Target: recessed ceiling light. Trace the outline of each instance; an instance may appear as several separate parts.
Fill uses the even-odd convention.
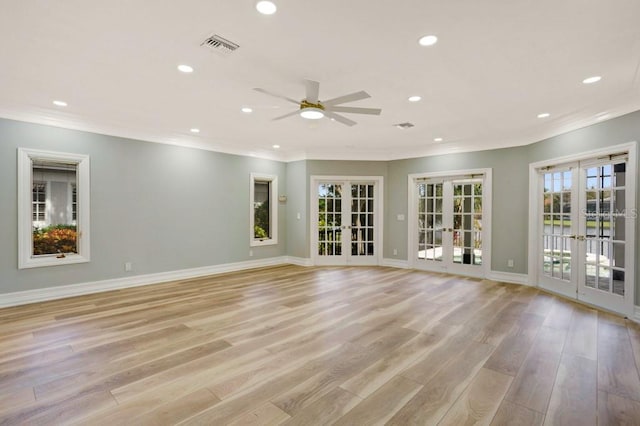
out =
[[[550,117],[550,113],[541,113],[536,116],[539,118],[545,118]]]
[[[429,35],[421,37],[418,41],[418,43],[422,46],[431,46],[437,43],[438,39],[435,35]]]
[[[182,64],[177,67],[179,71],[180,71],[184,73],[191,73],[194,71],[193,67],[190,66],[185,64]]]
[[[279,149],[280,147],[281,146],[276,144],[272,146],[274,149]]]
[[[324,117],[324,114],[322,110],[318,108],[312,107],[306,107],[300,111],[300,115],[304,118],[313,120],[320,119]]]
[[[595,83],[601,80],[601,76],[594,76],[586,78],[583,81],[584,84],[590,84]]]
[[[414,96],[410,96],[408,99],[408,101],[413,102],[417,102],[421,100],[422,99],[421,96],[415,95]]]
[[[245,107],[241,108],[241,110],[243,113],[251,113],[253,111],[252,108],[248,107]]]
[[[273,2],[269,1],[258,1],[256,5],[256,9],[262,14],[266,15],[270,15],[274,14],[277,10],[276,6]]]
[[[200,131],[200,129],[196,128],[192,128],[191,127],[190,132],[195,133],[199,133]]]
[[[434,142],[442,142],[443,140],[443,138],[439,137],[435,138],[434,137]]]
[[[53,103],[54,105],[62,107],[66,107],[68,104],[66,102],[58,100],[54,100]]]

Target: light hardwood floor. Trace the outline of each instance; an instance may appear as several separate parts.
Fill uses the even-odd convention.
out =
[[[358,425],[381,424],[459,425],[472,424],[513,425],[589,425],[640,424],[640,327],[632,322],[526,287],[424,272],[386,268],[308,268],[284,266],[136,288],[0,310],[0,424],[216,424]]]

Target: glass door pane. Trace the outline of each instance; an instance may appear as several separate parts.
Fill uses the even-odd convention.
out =
[[[342,217],[342,184],[320,184],[318,187],[318,241],[317,254],[321,256],[341,256],[343,252]]]
[[[542,274],[547,277],[566,282],[572,282],[572,243],[575,238],[572,214],[572,170],[557,170],[552,172],[543,173],[543,189],[541,226],[542,232]]]
[[[417,252],[418,260],[429,261],[442,262],[443,258],[443,183],[419,183],[417,186],[418,204],[418,219],[417,224],[418,240],[418,248]]]
[[[351,256],[374,256],[374,233],[375,229],[374,194],[374,184],[351,184]]]
[[[582,232],[585,238],[585,245],[584,268],[585,276],[584,285],[589,288],[610,294],[624,296],[625,288],[625,221],[626,205],[625,200],[626,162],[612,162],[605,164],[585,168],[585,181],[586,217],[584,221]]]
[[[462,265],[473,265],[477,266],[482,265],[482,181],[466,181],[464,182],[453,182],[453,227],[452,234],[453,244],[452,263]]]

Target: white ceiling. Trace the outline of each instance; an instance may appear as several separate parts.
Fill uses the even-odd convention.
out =
[[[253,0],[121,0],[101,1],[79,0],[0,0],[0,116],[10,118],[145,140],[281,159],[393,159],[527,144],[596,122],[600,116],[614,117],[640,108],[640,0],[470,0],[446,1],[424,0],[275,0],[279,11],[270,17],[258,14]],[[304,78],[320,81],[320,100],[365,90],[373,97],[347,105],[382,108],[381,116],[344,114],[359,123],[351,128],[330,120],[308,121],[296,115],[276,122],[271,119],[296,109],[296,105],[253,91],[258,87],[296,99],[304,98]],[[199,46],[213,32],[240,44],[240,48],[229,56]],[[437,34],[439,42],[430,48],[417,45],[419,36]],[[196,69],[191,75],[177,72],[178,64],[189,64]],[[581,80],[592,75],[602,75],[600,83],[585,85]],[[400,130],[394,124],[409,121],[416,127]],[[422,96],[422,102],[409,103],[407,97],[416,94]],[[52,105],[55,99],[67,101],[66,109]],[[252,115],[240,112],[242,106],[254,107]],[[543,111],[552,114],[548,119],[536,118]],[[202,130],[197,136],[188,131],[194,126]]]

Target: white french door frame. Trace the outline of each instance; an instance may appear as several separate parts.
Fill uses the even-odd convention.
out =
[[[383,233],[384,216],[383,214],[384,180],[383,176],[354,176],[314,175],[310,175],[310,195],[309,199],[310,213],[310,252],[313,265],[318,265],[318,219],[318,185],[325,183],[347,183],[352,184],[373,183],[375,192],[374,203],[374,254],[372,257],[374,261],[374,265],[382,265],[383,255]],[[343,251],[348,259],[349,257],[345,249]],[[346,265],[351,265],[347,261]]]
[[[540,275],[539,271],[541,251],[539,249],[540,222],[542,201],[542,194],[540,190],[539,169],[606,157],[624,152],[628,154],[627,171],[630,177],[625,184],[626,209],[631,213],[625,223],[627,239],[625,246],[625,296],[623,309],[617,313],[634,318],[635,292],[636,281],[635,268],[637,262],[635,250],[637,244],[636,223],[637,207],[636,203],[637,161],[637,141],[623,144],[542,161],[529,164],[529,207],[528,260],[528,278],[529,284],[535,287],[540,287]],[[593,304],[582,299],[576,294],[575,299],[584,303]],[[609,307],[600,306],[606,309],[613,310]]]
[[[482,175],[483,184],[482,195],[482,245],[483,249],[482,254],[482,265],[475,270],[479,273],[474,273],[469,269],[457,271],[447,271],[439,268],[439,272],[448,272],[463,275],[467,275],[479,278],[485,278],[490,275],[491,267],[492,204],[492,168],[481,168],[479,169],[471,169],[409,174],[408,177],[408,221],[407,225],[408,237],[408,244],[407,248],[408,258],[408,263],[410,268],[416,268],[417,264],[417,256],[416,249],[417,245],[416,236],[416,231],[418,226],[416,213],[418,209],[417,200],[415,196],[415,187],[419,179],[463,179],[471,175]]]

